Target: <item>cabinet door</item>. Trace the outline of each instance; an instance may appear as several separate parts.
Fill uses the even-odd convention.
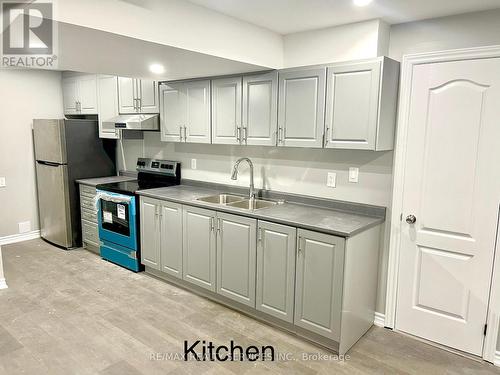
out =
[[[342,65],[335,65],[327,68],[327,96],[325,142],[325,147],[332,148],[355,149],[365,149],[374,150],[375,146],[378,117],[378,111],[381,62],[379,61],[365,63]]]
[[[97,83],[97,75],[84,75],[78,77],[79,87],[78,92],[79,90],[80,112],[82,114],[98,114],[98,106]]]
[[[280,72],[279,79],[278,130],[278,146],[285,146],[317,148],[322,148],[324,128],[324,109],[326,93],[325,80],[326,82],[326,68],[319,68],[317,69],[304,69]]]
[[[173,276],[180,278],[182,278],[182,206],[179,204],[168,202],[162,202],[160,210],[161,210],[160,217],[161,223],[160,248],[161,270]]]
[[[217,247],[217,293],[248,306],[255,307],[255,287],[256,265],[256,220],[250,218],[227,214],[218,212],[217,215],[217,230],[218,234]]]
[[[108,138],[115,139],[119,138],[119,132],[112,123],[103,123],[107,120],[118,115],[118,90],[117,92],[118,78],[115,76],[99,75],[97,80],[98,84],[98,106],[99,110],[98,114],[99,122],[99,138]]]
[[[296,237],[296,228],[262,221],[258,221],[258,228],[257,255],[257,275],[256,308],[259,310],[289,322],[293,323],[295,271]]]
[[[158,94],[158,86],[156,81],[146,80],[142,80],[136,79],[137,91],[137,97],[139,101],[138,105],[141,113],[159,113]]]
[[[343,271],[345,239],[333,236],[305,230],[298,229],[298,245],[296,275],[295,311],[294,324],[331,339],[338,341],[340,336],[341,311],[343,279]]]
[[[140,210],[141,252],[141,263],[146,266],[159,270],[160,270],[159,233],[160,233],[159,218],[159,214],[160,204],[157,200],[145,197],[140,197]]]
[[[277,71],[257,76],[247,76],[243,77],[243,99],[242,144],[255,145],[276,145],[277,133],[277,119],[278,75]]]
[[[62,79],[63,101],[64,110],[64,114],[77,114],[79,107],[77,103],[79,100],[78,87],[78,83],[76,77],[68,77]]]
[[[136,84],[135,79],[126,77],[119,77],[118,80],[119,107],[119,114],[132,114],[137,112],[136,107]]]
[[[210,80],[205,80],[201,81],[186,82],[184,86],[186,118],[185,127],[185,142],[202,143],[210,143],[211,139],[210,128],[211,121],[210,114]]]
[[[182,83],[172,83],[170,84],[164,84],[160,85],[160,114],[161,136],[161,141],[176,142],[183,142],[183,127],[185,123],[185,102]]]
[[[242,95],[242,77],[233,77],[229,78],[225,78],[212,80],[212,143],[217,144],[240,144],[241,136],[241,123],[242,109],[241,105]]]
[[[216,254],[216,243],[215,230],[214,226],[216,213],[214,211],[193,207],[183,206],[183,279],[196,285],[214,292],[216,291],[216,264],[215,260]]]

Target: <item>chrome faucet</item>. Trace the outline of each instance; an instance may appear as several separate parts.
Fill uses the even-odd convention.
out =
[[[250,180],[249,195],[249,199],[251,200],[255,199],[254,178],[254,172],[253,165],[252,161],[248,158],[244,157],[237,160],[233,168],[231,178],[232,180],[236,180],[238,175],[238,170],[239,164],[243,161],[244,161],[248,162],[250,169]]]

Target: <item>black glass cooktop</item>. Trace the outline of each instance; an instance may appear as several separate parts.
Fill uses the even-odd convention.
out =
[[[151,189],[155,188],[172,186],[177,184],[163,181],[148,181],[132,180],[134,181],[129,181],[112,183],[97,185],[97,189],[112,192],[128,195],[133,195],[139,190]]]

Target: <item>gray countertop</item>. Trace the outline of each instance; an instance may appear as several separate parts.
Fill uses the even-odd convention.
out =
[[[88,179],[84,179],[76,180],[77,183],[92,186],[94,187],[100,184],[128,181],[134,180],[138,179],[136,177],[126,176],[111,176],[107,177],[93,178]]]
[[[197,200],[198,198],[229,191],[221,187],[216,189],[198,186],[179,185],[170,187],[144,190],[138,192],[139,195],[184,204],[230,213],[283,224],[345,237],[352,236],[383,222],[385,217],[378,215],[365,215],[365,205],[355,204],[362,213],[324,207],[289,202],[253,211],[216,204],[208,203]],[[372,206],[366,205],[369,210]]]

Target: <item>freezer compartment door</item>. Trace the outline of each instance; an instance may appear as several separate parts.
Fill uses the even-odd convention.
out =
[[[35,151],[35,159],[37,160],[63,164],[67,163],[66,152],[65,129],[65,124],[64,120],[57,119],[35,120],[33,122],[33,131]]]
[[[39,216],[41,232],[41,237],[59,246],[66,248],[73,247],[71,221],[69,199],[68,175],[67,166],[40,162],[37,162],[36,167],[39,208]]]

